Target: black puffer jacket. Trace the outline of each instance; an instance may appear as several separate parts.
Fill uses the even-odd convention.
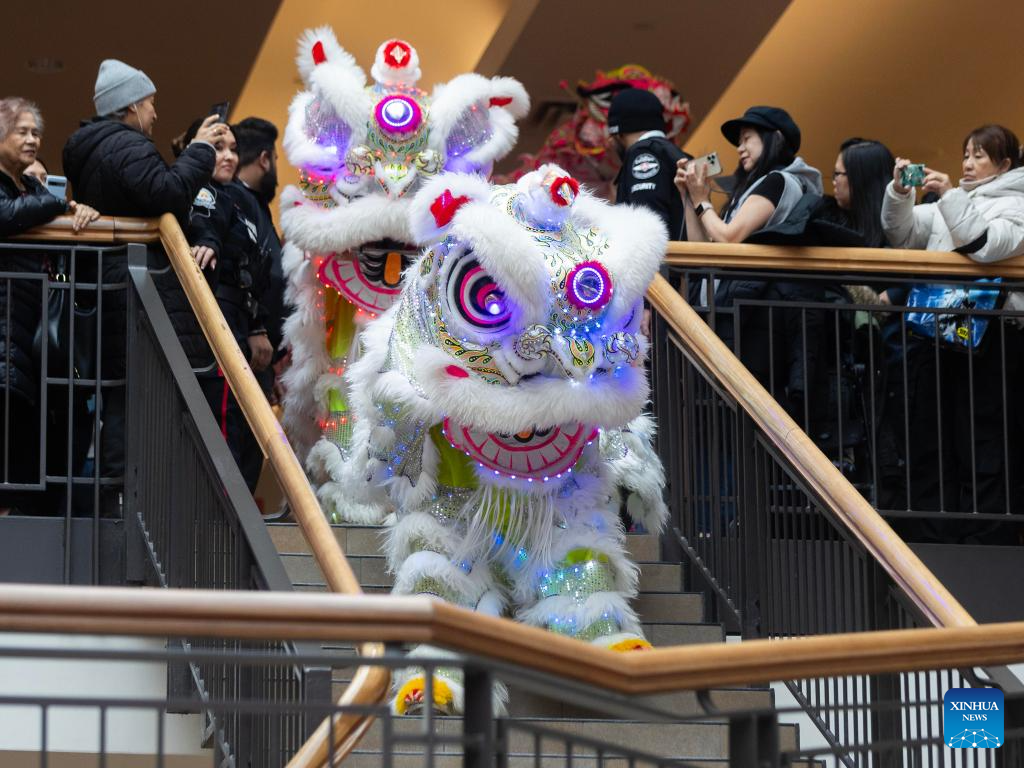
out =
[[[184,222],[191,203],[202,186],[209,181],[214,166],[215,150],[206,143],[195,143],[189,146],[172,166],[168,166],[152,141],[140,132],[118,121],[94,117],[70,137],[63,151],[63,166],[76,201],[92,206],[103,215],[153,217],[169,212]],[[103,377],[118,378],[124,376],[127,298],[124,290],[104,294],[103,311]],[[199,328],[172,269],[154,278],[176,331],[185,339],[194,338]],[[128,279],[125,259],[106,256],[102,272],[103,282],[107,284],[124,282]],[[151,250],[151,266],[158,269],[168,266],[162,251],[155,248]],[[84,274],[88,276],[88,265],[82,265]]]
[[[263,329],[264,312],[259,302],[265,287],[265,275],[269,261],[260,249],[258,241],[257,209],[250,195],[238,185],[212,182],[200,191],[192,205],[186,232],[190,245],[210,247],[216,255],[215,267],[207,269],[205,273],[227,322],[240,348],[248,356],[248,338],[251,333]],[[191,359],[193,367],[200,367],[200,361]],[[212,361],[212,354],[207,350],[208,363]]]
[[[7,280],[0,280],[0,387],[10,386],[11,391],[33,404],[37,402],[39,394],[38,370],[32,354],[33,340],[41,319],[42,297],[40,281],[10,279],[10,327],[7,326],[8,308]],[[24,192],[18,189],[13,179],[0,171],[0,237],[9,237],[45,223],[66,212],[67,206],[64,201],[49,194],[35,178],[23,175]],[[4,249],[0,254],[0,271],[38,273],[46,267],[38,255]]]

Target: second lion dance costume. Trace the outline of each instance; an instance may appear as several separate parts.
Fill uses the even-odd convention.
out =
[[[287,156],[300,173],[300,188],[288,187],[282,195],[281,219],[286,241],[282,261],[288,280],[288,300],[296,309],[286,322],[284,332],[292,351],[292,364],[284,376],[284,424],[298,456],[306,463],[324,509],[336,520],[370,523],[380,522],[386,509],[352,503],[346,488],[353,480],[344,474],[354,424],[343,372],[359,355],[359,337],[364,324],[389,308],[398,296],[401,273],[418,253],[411,243],[408,220],[409,195],[423,181],[444,170],[489,174],[492,164],[511,150],[518,134],[514,121],[527,113],[529,102],[521,83],[509,78],[462,74],[428,94],[416,86],[421,75],[417,51],[403,40],[388,40],[379,47],[371,73],[375,81],[368,85],[364,73],[327,27],[306,32],[298,43],[298,67],[306,88],[293,100],[284,139]]]
[[[620,515],[620,487],[630,492],[629,513],[653,533],[664,524],[663,470],[651,447],[652,425],[641,413],[650,392],[643,363],[648,342],[639,332],[644,294],[663,257],[667,238],[662,222],[649,211],[604,204],[558,166],[546,165],[507,186],[494,186],[465,168],[423,163],[411,200],[347,198],[344,173],[356,174],[364,146],[345,136],[329,145],[346,143],[351,164],[329,176],[306,176],[306,190],[285,200],[283,216],[292,251],[293,287],[319,274],[312,296],[329,283],[348,299],[346,274],[364,286],[375,283],[366,266],[382,265],[390,307],[361,327],[358,346],[350,346],[344,380],[329,360],[339,322],[312,301],[288,321],[292,339],[307,324],[322,336],[299,355],[288,386],[305,386],[307,391],[289,394],[292,403],[330,402],[332,391],[342,395],[351,431],[342,442],[328,425],[313,452],[335,450],[336,461],[322,463],[334,483],[326,487],[336,509],[392,510],[385,548],[397,594],[430,595],[482,613],[508,617],[620,652],[649,648],[629,601],[636,595],[637,568],[628,558]],[[333,117],[352,109],[345,126],[368,114],[348,100],[364,86],[354,81],[347,92],[314,65],[305,73],[313,94],[299,97],[291,115],[313,160],[323,157],[321,99],[332,93]],[[339,246],[339,242],[371,242],[380,222],[358,219],[364,209],[423,250],[396,287],[389,287],[386,247]],[[471,115],[446,122],[431,114],[441,136],[451,136],[453,125],[498,111],[509,127],[512,85],[480,78],[481,87],[467,100]],[[421,703],[426,688],[422,670],[412,666],[396,674],[392,706],[397,714]],[[444,668],[435,674],[433,707],[450,712],[463,711],[460,671]],[[385,99],[399,95],[377,88],[376,120],[359,141],[389,122]],[[330,40],[311,59],[345,61],[346,54]],[[363,173],[387,189],[393,182],[384,163]],[[461,132],[494,147],[494,129]],[[440,650],[420,645],[409,656],[444,656]],[[440,88],[430,109],[454,95]],[[484,158],[476,146],[456,156]],[[291,125],[289,156],[299,157]],[[315,196],[328,195],[336,204],[325,208]],[[323,30],[302,43],[324,42]]]

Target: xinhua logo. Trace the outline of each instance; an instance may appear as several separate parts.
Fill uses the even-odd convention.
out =
[[[946,746],[952,748],[997,748],[1003,746],[1004,736],[1004,696],[1002,691],[994,688],[951,688],[945,692],[943,699],[943,733]]]

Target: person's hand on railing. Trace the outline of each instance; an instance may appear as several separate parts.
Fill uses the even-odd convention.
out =
[[[90,223],[95,221],[100,218],[100,212],[88,205],[80,204],[73,200],[68,202],[68,210],[72,217],[72,231],[77,234],[86,228]]]
[[[191,251],[192,257],[201,270],[205,270],[208,267],[212,268],[216,266],[216,254],[214,250],[207,246],[192,246]]]
[[[253,334],[248,337],[248,341],[251,353],[250,364],[251,368],[256,371],[262,371],[270,364],[273,353],[273,348],[268,338],[266,331],[262,330]]]

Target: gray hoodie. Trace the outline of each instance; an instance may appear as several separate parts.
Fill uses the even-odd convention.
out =
[[[804,194],[810,192],[819,195],[823,194],[822,178],[820,172],[806,163],[801,157],[797,157],[791,164],[774,172],[781,173],[785,180],[785,188],[782,196],[772,215],[761,229],[768,229],[786,220],[791,211]],[[745,191],[729,212],[727,220],[731,219],[748,198],[767,177],[767,174]]]

